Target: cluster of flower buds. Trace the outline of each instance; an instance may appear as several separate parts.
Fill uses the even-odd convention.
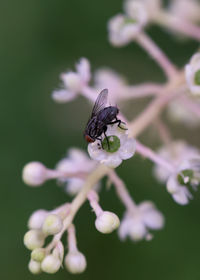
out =
[[[79,252],[76,242],[75,229],[72,223],[68,228],[68,252],[64,258],[64,247],[61,241],[57,238],[60,233],[62,233],[63,228],[63,224],[64,212],[67,213],[68,205],[66,205],[65,208],[50,212],[43,210],[39,210],[33,213],[29,220],[28,225],[30,230],[25,234],[24,239],[24,243],[27,248],[32,251],[31,254],[31,259],[29,263],[29,270],[34,274],[38,274],[42,272],[53,274],[57,272],[61,267],[64,260],[65,268],[70,272],[75,274],[83,272],[86,268],[86,260],[83,254]],[[49,236],[54,236],[53,240],[48,246],[44,247],[45,239]],[[56,214],[51,214],[55,212]]]

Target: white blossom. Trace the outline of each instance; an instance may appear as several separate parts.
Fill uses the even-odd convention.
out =
[[[126,0],[124,4],[124,9],[127,15],[131,17],[131,18],[135,18],[137,13],[140,12],[139,18],[142,20],[145,25],[147,22],[147,20],[149,20],[155,17],[158,12],[160,11],[161,5],[161,0]]]
[[[134,19],[126,16],[122,14],[119,14],[110,19],[108,23],[108,31],[109,39],[112,45],[120,47],[121,46],[125,45],[134,40],[134,39],[139,33],[142,29],[144,25],[144,21],[143,18],[144,17],[140,18],[139,17],[141,13],[137,12],[139,13],[136,13],[136,17]]]
[[[200,4],[198,0],[171,0],[170,3],[168,10],[169,8],[169,13],[176,17],[181,18],[181,19],[193,22],[199,21],[200,19]]]
[[[168,192],[172,195],[173,199],[179,204],[184,205],[188,204],[189,200],[192,199],[192,195],[186,186],[180,184],[177,179],[177,174],[174,174],[170,176],[167,182],[167,188]]]
[[[200,151],[196,148],[192,146],[187,144],[183,141],[177,141],[171,142],[169,144],[162,147],[158,149],[157,154],[158,152],[158,155],[165,159],[174,164],[175,168],[174,172],[178,171],[180,166],[181,165],[183,161],[195,158],[200,155]],[[155,164],[153,171],[153,172],[155,176],[160,182],[165,183],[170,176],[171,175],[170,171],[164,168],[160,165]]]
[[[149,234],[149,230],[157,230],[163,228],[164,224],[164,218],[161,212],[156,209],[153,203],[146,201],[145,201],[136,206],[135,205],[134,211],[130,212],[127,211],[124,216],[122,220],[118,231],[120,239],[124,240],[128,237],[134,241],[138,241],[144,239],[151,240],[150,235],[151,237],[153,236]]]
[[[62,73],[60,77],[62,82],[62,88],[54,91],[52,94],[52,98],[57,102],[60,103],[64,103],[72,100],[76,98],[76,97],[81,91],[83,87],[87,86],[90,80],[91,76],[90,69],[90,65],[89,61],[85,58],[81,58],[79,62],[79,63],[76,64],[76,72],[71,71],[64,73]]]
[[[200,96],[200,53],[197,53],[193,55],[190,61],[185,67],[185,78],[186,76],[187,85],[189,89],[191,94],[195,96]]]
[[[181,122],[186,125],[190,127],[195,127],[199,125],[200,123],[200,117],[199,117],[190,109],[181,102],[181,99],[177,98],[177,99],[171,101],[168,106],[167,111],[168,116],[171,121],[176,122]],[[195,101],[199,103],[199,107],[200,105],[200,104],[199,100],[197,100]]]
[[[87,172],[85,173],[91,172],[92,169],[96,166],[96,162],[95,162],[89,158],[85,152],[79,149],[71,148],[68,152],[67,156],[60,161],[58,163],[56,167],[57,170],[70,173],[81,172]],[[82,187],[84,183],[84,179],[78,178],[59,178],[59,182],[67,184],[66,185],[66,192],[70,194],[70,195],[74,195],[78,193]]]
[[[130,158],[134,155],[136,147],[136,142],[134,138],[128,138],[128,134],[127,130],[122,129],[115,124],[116,125],[110,125],[107,130],[106,133],[109,143],[109,148],[107,143],[106,138],[102,138],[103,148],[102,148],[100,143],[97,141],[93,142],[88,145],[88,151],[91,158],[95,160],[112,168],[115,168],[121,164],[123,160],[129,159]]]

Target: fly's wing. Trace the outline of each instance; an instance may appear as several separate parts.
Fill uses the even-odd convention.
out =
[[[105,89],[101,91],[96,100],[93,108],[91,117],[93,117],[99,113],[105,106],[107,102],[108,95],[108,91],[109,90]]]

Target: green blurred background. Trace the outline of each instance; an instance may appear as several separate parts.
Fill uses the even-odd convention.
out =
[[[30,188],[24,185],[21,179],[21,170],[26,162],[37,160],[52,168],[65,153],[68,148],[73,146],[87,149],[82,137],[82,132],[91,109],[85,100],[81,98],[65,105],[54,104],[49,94],[59,85],[59,74],[67,69],[72,68],[80,57],[85,56],[91,61],[93,70],[103,66],[109,66],[126,76],[131,83],[137,83],[145,80],[163,82],[164,77],[159,68],[136,44],[120,49],[111,48],[107,40],[106,23],[110,17],[121,11],[122,0],[72,0],[10,0],[4,1],[0,0],[0,33],[1,37],[0,52],[0,70],[1,94],[0,107],[1,149],[0,153],[1,181],[1,231],[0,248],[1,279],[78,279],[82,280],[89,279],[141,279],[172,279],[191,280],[200,279],[200,217],[199,192],[195,193],[195,198],[188,206],[182,207],[174,203],[163,186],[159,185],[151,174],[152,163],[143,160],[137,156],[123,164],[118,171],[125,181],[131,193],[137,202],[148,199],[153,200],[166,217],[166,225],[164,230],[155,233],[155,238],[150,242],[133,243],[129,241],[120,242],[116,233],[106,236],[97,232],[94,227],[94,216],[87,203],[83,206],[76,218],[78,244],[80,249],[87,257],[88,267],[86,272],[78,276],[71,275],[63,268],[55,275],[44,274],[37,276],[31,275],[27,268],[29,253],[23,245],[23,236],[27,229],[27,220],[33,211],[40,208],[51,209],[70,199],[54,182],[49,182],[40,188]],[[177,65],[183,66],[199,45],[192,41],[177,41],[175,37],[156,27],[150,27],[149,33]],[[113,189],[107,192],[104,187],[101,194],[101,203],[104,208],[115,212],[121,217],[124,210]],[[192,143],[198,144],[199,134],[179,126],[172,125],[176,139],[180,135],[188,139],[192,136]],[[149,129],[140,140],[150,145],[158,141]]]

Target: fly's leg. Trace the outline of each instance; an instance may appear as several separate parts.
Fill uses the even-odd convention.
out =
[[[101,142],[101,145],[98,143],[99,148],[100,150],[100,145],[103,149],[102,140],[102,138],[97,137],[95,138]]]
[[[126,123],[116,118],[116,120],[109,123],[108,122],[108,126],[109,124],[113,124],[118,123],[118,127],[119,127],[124,130],[126,130],[128,129],[120,126],[122,122],[122,124],[124,124]]]
[[[104,126],[103,131],[108,147],[108,150],[110,150],[110,146],[107,135],[106,134],[107,126]],[[102,147],[103,149],[103,144]]]

